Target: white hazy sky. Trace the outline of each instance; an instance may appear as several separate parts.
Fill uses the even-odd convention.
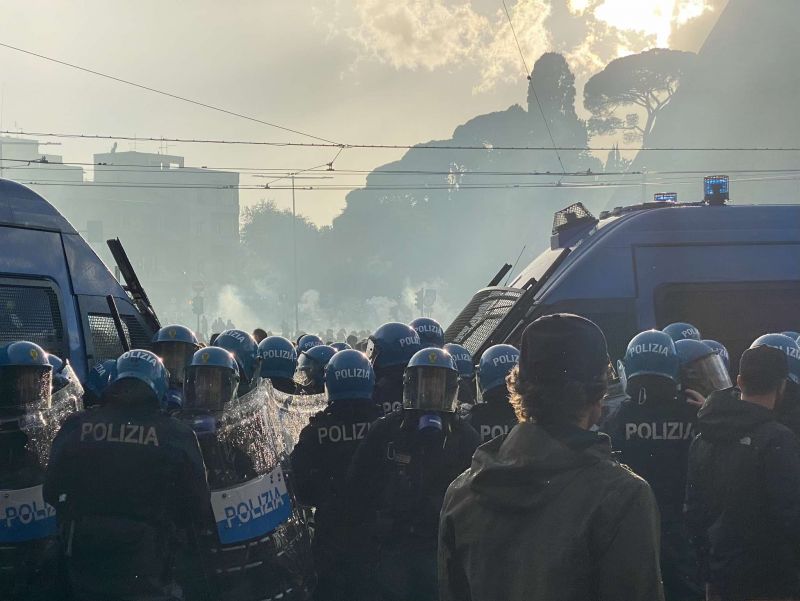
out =
[[[175,0],[5,0],[0,7],[0,43],[12,45],[344,143],[411,143],[449,137],[456,126],[476,115],[525,102],[527,83],[499,0],[195,0],[186,3]],[[2,129],[44,132],[287,141],[305,141],[302,137],[143,91],[0,47],[0,85],[2,89]],[[658,45],[697,51],[727,0],[506,0],[530,68],[540,53],[554,49],[565,53],[578,76],[578,85],[610,59]],[[169,154],[183,154],[191,166],[302,169],[330,161],[336,153],[329,149],[293,150],[248,146],[170,145]],[[320,224],[328,224],[343,207],[346,191],[299,191],[298,210]],[[402,152],[347,149],[336,161],[336,168],[368,170],[401,156]],[[65,161],[90,161],[94,152],[107,152],[113,142],[63,140],[61,146],[42,149],[64,155]],[[289,206],[290,192],[258,190],[241,192],[243,206],[265,198]],[[342,176],[320,184],[361,185],[364,177]],[[156,152],[159,144],[139,142],[137,150]],[[266,180],[243,175],[242,185],[263,184]],[[133,143],[120,142],[119,150],[133,149]]]

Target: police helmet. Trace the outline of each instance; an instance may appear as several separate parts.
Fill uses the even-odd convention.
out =
[[[116,371],[117,361],[113,359],[109,359],[96,364],[89,370],[86,380],[84,394],[84,404],[86,407],[99,404],[103,393],[109,385],[116,377]]]
[[[768,346],[776,348],[784,352],[787,357],[789,373],[789,379],[795,383],[800,385],[800,346],[798,342],[782,334],[767,334],[758,338],[752,343],[750,349],[759,346]]]
[[[460,379],[465,380],[471,380],[475,374],[475,368],[473,362],[472,354],[462,345],[454,343],[446,343],[443,348],[454,358],[459,374]]]
[[[304,352],[316,346],[319,346],[324,344],[321,338],[313,334],[305,334],[298,339],[297,346],[297,352],[300,353]]]
[[[674,342],[685,339],[690,339],[700,341],[701,339],[701,335],[699,329],[690,323],[682,322],[675,322],[666,326],[662,331],[670,336]]]
[[[0,348],[0,412],[10,412],[16,415],[31,410],[37,410],[50,407],[52,390],[52,366],[48,361],[48,354],[39,346],[29,341],[17,341]]]
[[[350,345],[345,342],[334,342],[329,345],[330,346],[339,352],[340,351],[352,349]]]
[[[258,346],[250,333],[236,329],[222,331],[215,341],[215,346],[228,350],[234,357],[239,367],[240,377],[238,395],[243,396],[257,386],[260,377],[261,367],[261,360],[258,354]]]
[[[444,332],[442,327],[435,319],[424,317],[419,317],[408,324],[418,333],[422,348],[434,347],[443,348],[445,343],[444,338]]]
[[[369,338],[366,350],[366,355],[372,364],[375,370],[396,366],[406,366],[411,358],[421,347],[419,335],[411,326],[397,322],[389,322],[379,327]]]
[[[181,388],[184,382],[185,370],[191,361],[193,355],[201,346],[195,334],[187,327],[180,325],[168,325],[158,330],[152,339],[151,346],[152,351],[161,358],[170,375],[169,383],[172,388]]]
[[[302,352],[298,358],[297,367],[294,377],[294,381],[300,386],[305,394],[318,394],[324,392],[325,382],[325,369],[328,363],[337,351],[328,345],[319,345],[310,348],[306,351]]]
[[[458,370],[452,357],[446,350],[430,347],[419,351],[412,356],[404,372],[403,403],[404,409],[451,412],[455,411],[458,389]]]
[[[715,340],[706,339],[701,341],[715,351],[722,359],[727,369],[730,373],[730,356],[727,348],[721,343]]]
[[[670,380],[676,384],[680,384],[680,364],[675,343],[668,333],[657,330],[647,330],[636,335],[628,344],[623,362],[626,380],[640,376],[653,376],[662,377]]]
[[[342,400],[371,400],[375,382],[375,375],[371,364],[364,354],[359,351],[346,349],[336,353],[329,361],[325,370],[325,387],[329,403]]]
[[[160,357],[149,351],[141,349],[136,349],[125,352],[117,359],[116,368],[116,376],[106,392],[127,396],[128,392],[135,392],[139,389],[148,390],[152,393],[154,399],[160,403],[163,401],[169,387],[169,378],[168,373]],[[145,386],[144,387],[136,385],[137,381]]]
[[[292,379],[296,370],[297,362],[297,351],[291,341],[281,336],[270,336],[261,341],[258,346],[258,353],[261,358],[261,377],[273,379],[279,378]]]
[[[516,347],[506,344],[498,344],[487,349],[481,357],[478,368],[477,379],[478,390],[482,396],[492,390],[502,386],[506,387],[506,377],[519,362],[520,352]]]
[[[675,341],[675,346],[680,365],[681,381],[684,388],[695,390],[705,397],[715,391],[730,388],[732,384],[730,376],[721,356],[710,347],[699,340],[689,339]]]
[[[239,384],[239,366],[233,355],[226,349],[212,346],[201,349],[195,352],[187,369],[184,391],[183,408],[189,410],[220,411],[236,397]]]
[[[798,342],[800,345],[800,332],[792,331],[784,331],[786,332],[782,332],[782,334],[791,338]]]

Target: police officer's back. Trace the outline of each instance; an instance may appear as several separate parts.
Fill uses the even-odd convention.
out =
[[[378,599],[436,599],[436,551],[439,514],[447,485],[469,465],[472,455],[481,440],[473,428],[454,413],[457,391],[458,372],[449,354],[442,349],[428,348],[417,352],[411,359],[405,373],[404,408],[376,421],[354,457],[348,480],[349,509],[355,526],[362,534],[367,563],[367,569],[374,582]]]
[[[303,430],[291,454],[292,476],[296,497],[299,503],[316,509],[314,516],[315,527],[314,554],[318,578],[316,599],[347,599],[356,594],[357,584],[349,548],[350,542],[345,513],[344,497],[347,471],[356,448],[366,436],[372,422],[382,416],[382,412],[372,401],[374,382],[374,372],[369,362],[361,352],[354,350],[344,350],[337,353],[328,364],[325,373],[325,385],[329,405],[325,410],[314,415]]]
[[[507,434],[517,422],[517,417],[509,401],[509,395],[506,383],[506,377],[519,360],[519,351],[511,345],[502,344],[492,346],[484,352],[480,360],[477,379],[480,396],[480,401],[471,408],[468,419],[473,428],[480,434],[482,443],[500,435]]]
[[[179,598],[179,591],[172,576],[172,559],[175,552],[177,531],[191,528],[203,519],[208,506],[208,492],[204,467],[196,437],[190,428],[159,412],[159,404],[167,389],[167,374],[159,358],[148,351],[134,350],[123,354],[118,361],[116,381],[104,392],[103,406],[66,423],[55,439],[44,489],[45,500],[56,508],[62,539],[67,577],[74,596],[78,599],[154,599]]]
[[[379,405],[387,415],[402,408],[403,404],[403,379],[406,366],[413,355],[421,349],[420,337],[412,327],[398,322],[389,322],[379,327],[369,338],[365,353],[372,364],[375,372],[376,380],[374,398],[375,403]]]

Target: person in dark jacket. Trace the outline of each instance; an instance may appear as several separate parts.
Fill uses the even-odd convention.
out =
[[[357,584],[349,552],[347,523],[343,519],[346,513],[344,505],[346,474],[355,450],[367,434],[372,423],[384,414],[373,402],[374,373],[370,363],[360,351],[344,350],[333,356],[326,369],[325,384],[329,405],[325,410],[314,415],[300,434],[299,439],[291,454],[292,479],[297,500],[300,504],[315,508],[314,558],[318,581],[315,598],[321,600],[349,599],[356,595]]]
[[[438,519],[445,491],[452,480],[468,467],[473,453],[480,442],[478,433],[455,413],[458,373],[451,356],[444,349],[428,348],[416,353],[409,362],[405,375],[404,408],[378,420],[356,452],[349,472],[347,505],[355,538],[353,547],[361,551],[362,579],[370,589],[370,599],[391,600],[435,601],[437,597],[437,564],[436,560]]]
[[[520,423],[509,433],[479,447],[469,469],[450,485],[443,505],[439,533],[439,576],[441,601],[518,601],[541,600],[580,601],[657,601],[663,599],[659,562],[659,520],[656,502],[648,484],[612,458],[608,436],[588,430],[600,418],[608,373],[608,358],[605,337],[595,324],[576,315],[560,314],[541,317],[527,327],[522,337],[520,363],[509,375],[509,386]]]
[[[697,572],[684,524],[683,513],[688,452],[695,434],[698,406],[687,400],[680,386],[680,365],[674,342],[665,332],[650,329],[639,334],[630,341],[625,354],[624,365],[627,382],[626,391],[629,396],[604,426],[604,430],[611,438],[614,450],[620,453],[619,459],[650,484],[657,500],[661,518],[661,560],[666,601],[693,601],[702,597],[703,593],[696,580]],[[720,356],[714,355],[708,361],[719,362],[718,368],[724,367]]]
[[[485,442],[500,435],[507,434],[517,422],[517,417],[509,401],[509,394],[506,382],[506,378],[510,371],[517,365],[519,358],[519,352],[513,345],[501,344],[488,348],[481,357],[478,370],[477,381],[479,393],[479,402],[470,409],[467,419],[473,427],[481,436],[481,442]]]
[[[737,381],[742,393],[733,388],[712,393],[699,413],[698,429],[700,433],[690,448],[686,498],[687,523],[699,560],[702,578],[706,582],[707,598],[714,601],[740,601],[752,599],[793,599],[800,595],[800,465],[800,443],[791,431],[777,421],[774,411],[785,389],[788,373],[786,357],[781,350],[762,345],[747,350],[742,354]]]
[[[78,600],[149,599],[181,599],[182,592],[172,573],[179,532],[192,531],[209,516],[209,494],[204,464],[195,434],[189,427],[159,412],[159,403],[167,391],[167,374],[160,359],[149,351],[133,350],[122,355],[117,362],[117,378],[104,393],[102,406],[66,422],[55,438],[44,486],[44,499],[55,508],[61,534],[66,574],[73,598]]]

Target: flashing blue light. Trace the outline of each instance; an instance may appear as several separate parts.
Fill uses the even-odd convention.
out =
[[[704,200],[710,204],[722,204],[729,199],[729,177],[724,175],[716,175],[714,176],[708,176],[704,178]]]
[[[654,202],[677,202],[678,198],[678,194],[674,192],[669,192],[665,193],[654,193]]]

